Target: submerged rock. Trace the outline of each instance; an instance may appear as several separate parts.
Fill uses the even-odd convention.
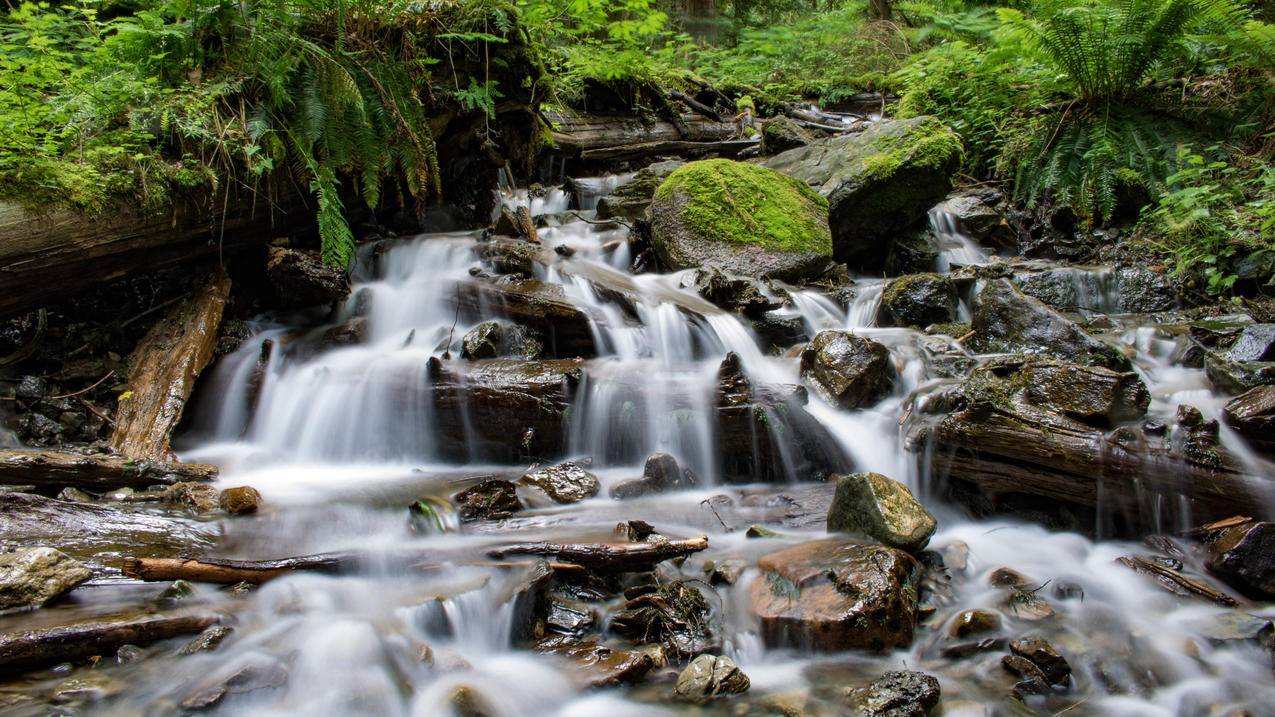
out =
[[[51,547],[29,547],[10,552],[0,553],[0,611],[25,608],[37,608],[54,599],[69,592],[92,577],[92,571],[78,561]]]
[[[598,478],[572,461],[555,465],[543,467],[523,475],[519,483],[535,486],[541,490],[557,503],[566,504],[575,503],[597,495],[600,485]]]
[[[915,498],[905,485],[880,474],[868,472],[839,477],[827,521],[828,530],[858,533],[870,536],[889,546],[915,553],[924,548],[937,527],[936,520]]]
[[[750,688],[750,679],[729,657],[704,654],[696,658],[679,674],[674,690],[679,699],[692,702],[708,702],[715,698],[744,693]]]
[[[650,210],[652,242],[659,260],[672,271],[714,264],[729,273],[797,281],[817,277],[830,266],[832,247],[827,222],[827,202],[803,183],[757,165],[722,159],[695,161],[673,172],[657,190]]]
[[[855,710],[854,714],[866,717],[927,717],[940,702],[941,690],[938,680],[932,676],[920,672],[905,670],[888,672],[865,687],[851,690],[847,693],[846,700],[848,706]]]
[[[757,564],[763,575],[753,582],[750,594],[752,607],[760,622],[762,637],[769,646],[834,651],[858,649],[882,652],[911,644],[917,611],[917,561],[905,552],[886,547],[832,539],[806,543],[764,555]]]
[[[957,295],[955,284],[949,277],[936,274],[909,274],[892,280],[883,291],[877,317],[879,325],[896,325],[923,328],[929,325],[949,323],[956,319]]]
[[[998,279],[987,282],[978,295],[973,312],[972,328],[976,332],[973,343],[978,350],[985,352],[1022,352],[1048,355],[1082,364],[1103,366],[1118,370],[1128,370],[1129,360],[1113,347],[1088,335],[1076,324],[1036,299],[1024,295],[1007,280]]]
[[[1209,542],[1207,565],[1209,570],[1246,595],[1260,600],[1275,600],[1275,522],[1259,522],[1254,524],[1238,526],[1224,531]]]
[[[656,493],[691,488],[696,482],[693,473],[679,465],[673,456],[663,453],[654,453],[645,460],[642,478],[622,482],[614,486],[609,493],[612,498],[625,499]]]
[[[843,330],[826,330],[818,333],[801,355],[801,373],[803,380],[826,400],[840,408],[851,409],[873,405],[893,389],[895,371],[888,350],[884,345]]]
[[[803,181],[827,199],[834,258],[856,271],[878,272],[884,265],[896,237],[925,220],[927,211],[946,195],[962,154],[961,142],[953,132],[932,117],[872,122],[864,132],[817,140],[804,147],[789,150],[764,161],[763,165]]]
[[[465,522],[502,519],[521,509],[514,484],[510,481],[501,479],[488,479],[462,491],[453,497],[459,518]]]

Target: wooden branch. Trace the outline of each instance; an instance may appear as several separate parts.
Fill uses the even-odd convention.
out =
[[[535,222],[531,216],[529,208],[525,206],[519,206],[515,214],[516,223],[521,235],[534,244],[540,244]]]
[[[594,161],[617,161],[634,159],[659,154],[697,155],[711,153],[733,156],[758,143],[758,139],[728,139],[713,141],[695,141],[673,140],[657,141],[605,147],[580,151],[580,159]]]
[[[125,576],[140,580],[153,581],[185,580],[195,582],[222,584],[236,584],[242,582],[259,584],[280,576],[300,571],[335,573],[350,571],[360,564],[363,556],[353,553],[331,553],[272,560],[252,561],[210,558],[200,559],[138,558],[125,558],[121,569]]]
[[[186,481],[211,481],[217,477],[218,469],[212,465],[154,461],[135,461],[114,455],[90,455],[44,450],[12,450],[0,450],[0,485],[34,485],[37,489],[55,492],[64,487],[74,487],[95,492],[105,492],[121,488],[145,489],[156,484],[170,484]]]
[[[212,359],[218,336],[218,331],[230,290],[230,280],[222,271],[211,277],[192,298],[175,307],[151,329],[136,347],[131,358],[127,392],[120,397],[111,444],[125,459],[171,461],[175,458],[170,446],[171,434],[178,424],[197,377]]]
[[[153,615],[121,620],[105,620],[39,629],[0,633],[0,673],[14,674],[47,665],[99,656],[108,656],[124,644],[143,645],[185,635],[195,634],[218,622],[220,617],[210,614],[195,613],[171,615]]]
[[[696,112],[715,122],[721,123],[723,120],[719,113],[712,108],[677,90],[670,90],[668,93],[670,98],[681,102]]]
[[[704,550],[708,547],[708,536],[701,535],[682,540],[618,543],[589,543],[573,544],[535,543],[515,545],[489,551],[487,555],[498,560],[513,555],[529,555],[552,556],[559,560],[602,572],[639,572],[651,569],[657,563]]]
[[[1200,581],[1194,580],[1171,568],[1137,556],[1121,556],[1117,561],[1137,572],[1153,577],[1160,586],[1172,593],[1184,596],[1194,595],[1227,607],[1237,606],[1238,602],[1233,598]]]

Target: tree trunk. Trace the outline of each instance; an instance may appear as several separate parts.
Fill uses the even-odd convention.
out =
[[[0,485],[30,485],[43,492],[56,493],[65,487],[73,487],[98,493],[124,488],[142,490],[158,484],[168,485],[185,481],[210,481],[216,479],[218,468],[212,465],[131,460],[120,456],[101,454],[90,455],[46,450],[0,449]]]
[[[219,621],[218,616],[209,614],[182,614],[178,615],[151,615],[129,619],[106,620],[25,631],[19,631],[0,634],[0,673],[15,674],[45,665],[84,659],[96,656],[109,657],[124,644],[144,645],[171,638],[198,633]]]

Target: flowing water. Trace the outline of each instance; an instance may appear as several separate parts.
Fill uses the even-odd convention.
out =
[[[480,233],[456,233],[389,240],[360,250],[352,295],[330,318],[262,317],[241,349],[220,361],[206,384],[182,458],[221,464],[221,485],[254,485],[265,497],[266,509],[255,518],[228,520],[220,554],[256,559],[352,549],[385,556],[384,562],[354,576],[292,575],[242,596],[202,587],[195,597],[232,613],[235,633],[216,652],[144,661],[123,667],[127,687],[93,709],[105,715],[170,714],[189,693],[251,667],[254,675],[286,674],[267,688],[229,695],[216,709],[221,715],[549,715],[772,714],[761,707],[763,696],[861,684],[887,670],[907,666],[939,677],[947,715],[1020,714],[995,651],[958,662],[937,656],[943,620],[961,608],[995,607],[1002,593],[986,585],[987,573],[1006,565],[1032,578],[1060,614],[1042,623],[1011,617],[1011,634],[1043,633],[1069,657],[1076,679],[1059,715],[1176,715],[1275,714],[1270,657],[1252,642],[1212,640],[1209,625],[1230,610],[1175,597],[1113,561],[1142,547],[1003,520],[973,521],[941,503],[934,481],[904,444],[904,415],[913,398],[952,382],[932,370],[932,338],[914,330],[874,326],[883,281],[862,279],[848,305],[814,290],[787,290],[792,304],[778,313],[799,317],[808,335],[825,328],[849,328],[888,345],[900,377],[894,392],[874,407],[847,413],[811,397],[807,409],[853,466],[904,480],[940,519],[930,547],[948,555],[953,580],[935,599],[939,610],[911,648],[886,655],[823,655],[764,647],[746,604],[752,569],[733,587],[721,587],[715,623],[728,653],[753,680],[747,709],[690,707],[667,701],[667,685],[580,691],[577,672],[554,658],[514,647],[515,609],[509,593],[521,575],[480,560],[484,549],[513,540],[605,541],[619,521],[646,520],[667,536],[708,534],[711,549],[663,572],[701,578],[704,560],[745,559],[824,535],[820,517],[784,527],[774,540],[746,540],[743,529],[783,512],[778,493],[809,488],[783,426],[757,439],[780,445],[782,485],[727,485],[711,418],[719,364],[732,351],[756,383],[797,383],[797,359],[767,355],[749,326],[686,289],[688,274],[631,275],[624,227],[590,222],[587,208],[541,231],[547,258],[537,275],[583,311],[599,355],[584,362],[567,421],[566,456],[587,457],[605,485],[599,496],[574,505],[541,504],[503,521],[458,525],[445,500],[478,475],[520,475],[531,461],[495,461],[470,440],[459,456],[426,401],[441,364],[464,377],[461,338],[481,320],[500,315],[500,304],[483,304],[479,316],[463,316],[452,297],[479,264]],[[1131,327],[1117,334],[1132,350],[1154,397],[1152,415],[1168,416],[1183,402],[1215,415],[1221,404],[1200,371],[1171,365],[1172,338],[1153,327]],[[669,452],[701,479],[696,489],[621,502],[606,498],[608,486],[639,475],[647,454]],[[988,254],[936,217],[943,250],[939,268],[989,261]],[[569,194],[555,188],[537,196],[507,191],[505,206],[529,205],[535,215],[559,215],[568,208]],[[413,530],[406,506],[432,497],[443,516],[434,530]],[[361,342],[336,346],[325,338],[331,328],[356,321],[364,325]],[[594,194],[579,201],[585,207],[623,178],[577,181]],[[406,552],[430,556],[418,570],[398,557]],[[466,713],[458,693],[483,707]],[[466,425],[460,435],[472,437],[484,426]]]

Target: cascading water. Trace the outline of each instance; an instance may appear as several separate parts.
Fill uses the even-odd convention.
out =
[[[462,411],[470,461],[445,448],[431,392],[442,380],[464,381],[474,362],[460,361],[462,336],[481,321],[505,315],[501,302],[480,300],[476,316],[458,310],[462,288],[484,281],[477,234],[430,235],[380,243],[360,251],[351,297],[326,324],[308,327],[261,321],[254,337],[216,367],[207,395],[182,457],[221,463],[224,485],[253,484],[271,507],[259,521],[232,522],[223,549],[253,558],[355,549],[385,556],[384,562],[351,576],[294,575],[271,582],[245,599],[211,592],[200,597],[235,613],[236,633],[217,651],[173,662],[143,661],[130,673],[131,688],[105,704],[103,714],[165,713],[194,689],[240,670],[278,678],[262,689],[228,695],[218,709],[222,715],[611,715],[698,714],[645,688],[581,692],[578,666],[514,647],[516,593],[522,569],[472,563],[489,547],[511,539],[565,542],[606,539],[618,521],[647,521],[667,535],[709,534],[710,550],[680,568],[692,576],[702,559],[754,561],[761,554],[825,534],[818,520],[768,540],[746,540],[743,529],[794,502],[782,486],[724,486],[726,464],[739,457],[717,451],[718,374],[728,353],[735,354],[751,382],[768,385],[797,382],[797,359],[767,355],[748,326],[686,288],[687,275],[630,275],[626,228],[571,219],[541,231],[543,256],[534,277],[581,311],[598,356],[578,363],[565,417],[563,455],[587,457],[604,484],[600,496],[570,506],[548,505],[519,512],[507,521],[456,526],[453,517],[429,531],[412,531],[404,506],[426,497],[441,503],[479,475],[519,475],[540,456],[494,465],[473,442],[483,427],[477,405]],[[1001,520],[975,522],[944,506],[905,444],[907,418],[920,398],[952,382],[933,373],[932,337],[910,329],[876,327],[875,315],[885,281],[863,279],[848,307],[817,291],[785,288],[792,304],[778,313],[799,317],[808,335],[827,328],[847,328],[887,345],[898,378],[890,394],[872,407],[844,412],[811,395],[806,410],[857,469],[881,472],[906,482],[939,517],[940,529],[930,545],[941,552],[967,546],[968,558],[948,565],[958,577],[945,604],[967,608],[1000,606],[986,574],[1005,565],[1050,588],[1056,617],[1020,629],[1043,631],[1070,656],[1077,675],[1073,715],[1221,715],[1234,705],[1265,715],[1275,700],[1268,659],[1254,643],[1211,641],[1202,626],[1228,609],[1178,599],[1113,561],[1140,548]],[[909,666],[939,677],[946,714],[1003,714],[1026,708],[1009,700],[996,663],[934,659],[935,631],[922,632],[911,648],[890,654],[825,656],[765,648],[747,603],[756,571],[749,568],[734,586],[719,585],[718,619],[725,651],[750,675],[753,694],[843,690],[846,679]],[[1200,371],[1171,365],[1172,345],[1149,328],[1122,335],[1153,395],[1151,416],[1168,416],[1184,401],[1215,415],[1219,407]],[[607,488],[638,475],[645,457],[669,452],[701,479],[696,488],[619,502],[606,498]],[[801,484],[799,436],[783,425],[769,424],[753,443],[779,445],[786,480]],[[943,248],[942,267],[987,262],[988,255],[934,217]],[[551,188],[540,197],[509,191],[501,201],[546,215],[564,211],[569,197]],[[622,180],[593,179],[575,185],[605,189]],[[584,220],[595,197],[577,197]],[[334,332],[359,336],[350,343],[332,341]]]

